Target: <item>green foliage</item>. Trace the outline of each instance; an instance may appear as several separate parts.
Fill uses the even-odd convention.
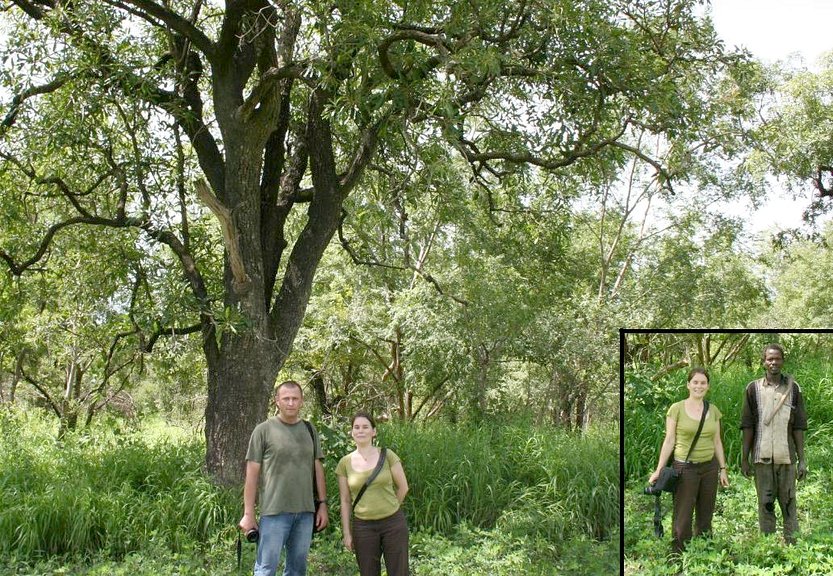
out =
[[[505,576],[528,575],[537,576],[613,574],[618,570],[620,560],[619,549],[610,543],[578,538],[570,541],[570,545],[562,550],[551,540],[505,533],[500,529],[489,531],[473,528],[466,524],[460,524],[448,537],[423,531],[413,535],[411,540],[413,553],[417,560],[414,564],[414,573],[431,575],[466,576],[474,574]]]
[[[240,491],[215,488],[202,476],[202,443],[189,433],[151,423],[133,430],[104,421],[82,433],[68,434],[61,443],[54,440],[54,423],[34,414],[3,409],[0,418],[0,572],[12,574],[195,574],[229,574],[235,569],[236,524],[240,513]],[[420,574],[597,574],[614,570],[618,563],[618,481],[615,434],[598,432],[582,437],[518,422],[478,427],[425,426],[385,424],[380,428],[382,442],[402,455],[412,491],[405,503],[412,534],[412,566]],[[335,576],[355,576],[355,559],[341,546],[337,502],[330,513],[334,528],[315,538],[310,558],[310,571]],[[319,424],[326,443],[329,490],[334,493],[333,458],[346,449],[344,432]],[[253,563],[254,546],[243,544],[243,564]],[[454,518],[442,526],[434,523],[434,515]]]
[[[830,104],[829,94],[833,81],[833,59],[829,56],[820,63],[822,69],[814,73],[804,68],[791,68],[784,64],[775,65],[766,70],[765,81],[770,85],[770,94],[777,93],[777,100],[773,99],[766,103],[766,120],[752,134],[768,169],[780,175],[786,175],[800,182],[817,176],[820,167],[829,165],[829,160],[833,151],[829,137],[830,130],[833,125],[833,109]]]
[[[619,518],[616,430],[594,431],[583,436],[554,429],[538,428],[519,422],[508,424],[490,424],[451,426],[437,423],[386,428],[380,434],[380,442],[396,451],[403,459],[412,493],[406,503],[406,510],[413,526],[444,534],[463,521],[482,528],[498,527],[500,531],[520,537],[537,536],[551,542],[559,542],[579,537],[608,539]]]
[[[687,211],[674,220],[674,228],[642,252],[640,256],[641,262],[632,287],[640,299],[638,312],[645,318],[638,324],[659,327],[710,327],[715,323],[719,326],[748,326],[769,303],[765,282],[756,271],[751,257],[744,251],[742,228],[739,221],[719,215]]]
[[[655,469],[664,433],[664,416],[670,404],[686,398],[685,377],[686,368],[657,380],[626,370],[624,391],[625,423],[624,445],[625,477],[628,481],[641,482]],[[822,464],[831,453],[825,438],[833,426],[833,396],[828,375],[833,367],[833,360],[828,352],[820,351],[815,359],[808,356],[793,357],[788,346],[784,371],[794,376],[801,387],[808,415],[808,429],[806,436],[808,462],[813,466]],[[743,392],[748,382],[762,374],[762,369],[749,370],[744,366],[733,366],[724,370],[714,369],[710,375],[710,389],[706,398],[721,410],[724,451],[730,466],[740,467],[741,435],[739,429]]]
[[[776,294],[771,314],[778,320],[780,325],[803,326],[811,329],[829,327],[833,321],[833,301],[826,281],[833,269],[833,252],[830,248],[833,237],[833,224],[828,223],[820,238],[797,241],[785,247],[780,252],[765,255],[765,263],[779,270],[772,283]]]
[[[117,559],[150,543],[164,544],[175,552],[194,542],[207,542],[221,530],[231,525],[237,496],[214,488],[200,470],[203,446],[193,438],[184,441],[163,437],[150,441],[128,431],[110,430],[102,426],[81,433],[68,435],[60,442],[54,441],[54,428],[40,418],[8,410],[0,412],[2,426],[0,468],[0,552],[34,558],[44,555],[91,554],[104,550]]]
[[[719,491],[712,536],[708,538],[694,538],[681,556],[676,558],[670,556],[670,497],[663,496],[665,539],[659,540],[654,537],[652,528],[653,498],[641,494],[641,484],[632,483],[627,486],[625,492],[625,574],[636,576],[674,575],[682,571],[685,575],[739,574],[761,576],[773,574],[798,576],[802,575],[825,576],[833,572],[833,539],[830,535],[830,500],[825,494],[831,478],[829,470],[822,470],[798,485],[799,522],[802,534],[795,545],[786,546],[779,534],[765,536],[758,533],[757,503],[753,481],[736,474],[730,476],[731,487]]]

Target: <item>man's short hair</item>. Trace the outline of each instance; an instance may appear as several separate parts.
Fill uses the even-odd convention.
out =
[[[300,392],[303,398],[303,389],[300,383],[294,380],[286,380],[278,385],[274,394],[277,396],[281,393],[280,392],[283,387],[296,387]]]
[[[770,343],[765,346],[762,352],[762,360],[765,360],[767,351],[774,350],[778,351],[781,355],[782,359],[785,358],[785,353],[784,349],[780,344],[776,343]]]

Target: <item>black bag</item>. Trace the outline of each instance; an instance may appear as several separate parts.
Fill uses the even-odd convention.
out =
[[[658,478],[654,484],[650,487],[651,493],[658,493],[662,491],[673,493],[675,490],[680,475],[679,471],[674,469],[673,466],[666,466],[661,470]]]
[[[313,456],[312,479],[312,485],[314,500],[313,525],[313,535],[321,531],[315,527],[315,520],[317,515],[318,509],[321,504],[326,502],[326,500],[319,500],[316,496],[317,487],[315,465],[315,438],[311,424],[307,420],[302,420],[307,429],[313,444]]]

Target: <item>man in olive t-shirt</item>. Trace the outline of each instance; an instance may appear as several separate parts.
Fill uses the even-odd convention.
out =
[[[249,442],[244,490],[244,514],[239,525],[244,534],[258,529],[255,513],[256,494],[259,494],[260,510],[259,536],[254,576],[275,576],[283,549],[287,552],[283,576],[302,576],[306,574],[307,560],[313,529],[320,530],[328,525],[325,476],[321,461],[323,457],[317,432],[314,428],[307,429],[307,424],[298,416],[304,400],[301,387],[296,381],[286,381],[278,386],[276,397],[280,415],[268,419],[255,427]],[[319,507],[315,506],[314,489],[318,495]],[[316,487],[312,485],[314,468]]]

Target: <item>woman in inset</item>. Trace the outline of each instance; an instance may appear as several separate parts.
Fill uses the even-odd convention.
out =
[[[662,445],[656,470],[650,476],[649,483],[653,484],[673,453],[674,458],[673,467],[681,473],[673,496],[672,547],[673,552],[681,552],[692,536],[692,517],[696,516],[694,535],[710,533],[716,499],[718,482],[726,488],[729,484],[720,428],[721,411],[710,403],[699,439],[692,450],[692,442],[699,426],[704,407],[704,399],[709,387],[709,375],[705,369],[696,367],[690,370],[687,377],[688,399],[671,404],[666,416],[665,437]]]
[[[401,505],[408,491],[408,483],[399,457],[392,450],[376,448],[372,443],[376,433],[376,426],[372,416],[365,412],[359,412],[353,417],[351,433],[357,449],[340,459],[335,471],[338,476],[344,546],[355,553],[361,576],[381,576],[381,558],[383,554],[388,576],[409,576],[409,541],[408,526]]]

